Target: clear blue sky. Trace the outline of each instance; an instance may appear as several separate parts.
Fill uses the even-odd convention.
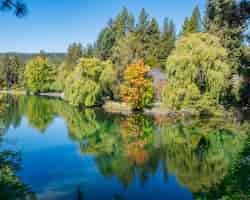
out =
[[[29,11],[28,15],[23,18],[17,18],[9,12],[0,12],[0,23],[1,27],[0,40],[0,52],[37,52],[42,49],[48,52],[65,52],[69,44],[73,42],[80,42],[84,45],[95,40],[99,32],[105,25],[109,18],[116,16],[123,6],[126,6],[131,13],[137,17],[142,7],[144,7],[151,17],[155,17],[161,26],[165,17],[172,18],[176,24],[178,30],[180,30],[185,17],[191,15],[193,9],[197,4],[200,8],[202,13],[204,12],[205,0],[24,0],[27,4]]]

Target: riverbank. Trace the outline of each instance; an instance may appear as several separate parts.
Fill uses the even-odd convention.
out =
[[[159,102],[154,102],[151,108],[146,108],[141,111],[138,111],[138,112],[155,117],[159,117],[174,118],[178,118],[182,117],[187,118],[198,116],[200,113],[193,109],[185,109],[177,111],[168,108],[163,104]],[[109,113],[125,115],[130,115],[134,113],[135,113],[129,105],[123,102],[112,101],[110,100],[105,102],[102,106],[100,105],[97,107],[102,107],[105,111],[105,112]],[[57,98],[64,100],[64,93],[56,92],[46,92],[48,93],[28,94],[31,95],[44,97]],[[0,90],[0,94],[22,95],[27,95],[28,93],[27,91],[23,90]]]
[[[64,93],[52,92],[50,93],[38,93],[37,96],[41,96],[52,97],[64,99]]]
[[[165,107],[162,103],[154,103],[152,106],[152,108],[146,108],[141,111],[143,113],[147,115],[155,116],[159,116],[166,117],[175,118],[183,116],[184,113],[171,110],[170,109]],[[106,112],[118,114],[127,115],[134,113],[134,112],[128,104],[120,102],[110,101],[106,101],[103,106],[103,108]],[[190,110],[190,115],[191,117],[192,113]]]
[[[0,90],[0,94],[5,94],[20,95],[25,95],[28,93],[24,90],[15,89],[11,90]]]

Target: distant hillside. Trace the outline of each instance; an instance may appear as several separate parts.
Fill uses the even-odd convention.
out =
[[[17,55],[20,59],[21,61],[25,63],[33,57],[37,56],[40,54],[38,53],[20,53],[11,52],[7,53],[0,53],[0,60],[3,56],[3,55],[7,54],[11,56]],[[64,53],[45,53],[46,57],[47,56],[50,63],[58,64],[62,62],[64,59],[66,54]]]

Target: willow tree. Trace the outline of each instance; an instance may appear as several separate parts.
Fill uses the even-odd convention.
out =
[[[113,67],[112,63],[109,61],[102,61],[98,59],[94,58],[81,58],[78,63],[78,64],[74,70],[69,76],[66,81],[65,88],[65,97],[68,102],[73,105],[78,106],[93,106],[102,103],[103,97],[108,96],[112,96],[112,86],[116,79],[116,72]]]
[[[190,107],[192,105],[205,105],[205,103],[218,103],[225,92],[228,84],[228,79],[231,69],[230,65],[226,62],[228,58],[226,49],[222,47],[217,37],[204,33],[194,33],[180,39],[177,43],[176,48],[168,58],[167,63],[168,82],[164,91],[164,100],[167,105],[174,108]]]

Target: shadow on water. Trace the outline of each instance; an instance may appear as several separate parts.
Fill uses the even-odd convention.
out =
[[[135,114],[130,116],[115,116],[99,110],[87,109],[80,111],[68,105],[64,101],[43,98],[42,97],[22,97],[18,98],[6,97],[1,105],[2,114],[1,123],[1,134],[7,131],[10,126],[18,127],[23,116],[26,116],[29,126],[34,128],[43,134],[52,122],[58,116],[64,119],[68,129],[68,135],[71,140],[76,141],[79,146],[81,154],[93,156],[95,164],[100,174],[107,179],[111,179],[114,177],[122,184],[125,190],[137,180],[142,187],[148,183],[151,177],[155,175],[161,171],[165,182],[168,182],[170,174],[174,174],[180,184],[192,192],[195,199],[211,199],[230,198],[230,193],[237,197],[243,197],[247,199],[249,196],[249,140],[247,132],[249,132],[249,126],[247,122],[233,122],[236,120],[210,119],[203,120],[197,119],[193,119],[189,121],[170,121],[167,119],[154,119],[139,114]],[[12,189],[18,191],[25,191],[30,192],[27,186],[23,185],[19,179],[15,176],[15,167],[6,167],[9,169],[8,176],[13,178],[5,179],[14,181],[9,183]],[[76,199],[83,199],[83,188],[79,184],[76,190]],[[114,192],[113,199],[124,199],[123,194]],[[7,190],[3,190],[0,194],[10,195]],[[0,182],[0,190],[5,185]],[[16,186],[21,188],[16,188],[11,186],[12,182]],[[0,163],[5,163],[4,159],[0,159]]]

